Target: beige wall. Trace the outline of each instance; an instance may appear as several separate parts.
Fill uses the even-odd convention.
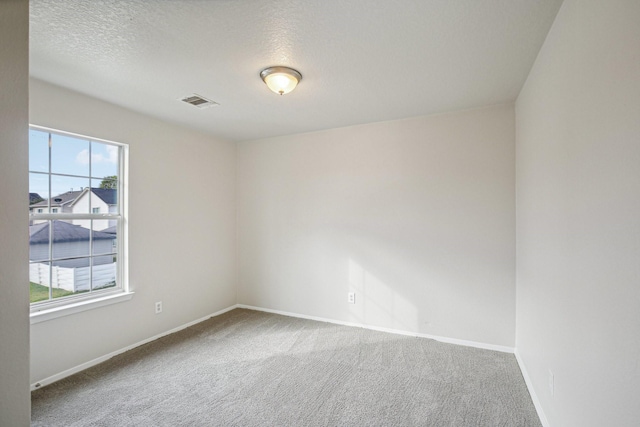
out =
[[[30,120],[33,124],[129,144],[129,270],[131,287],[135,294],[132,300],[32,325],[31,334],[31,382],[38,381],[235,304],[235,144],[176,126],[36,80],[30,80]],[[153,310],[155,301],[163,301],[163,313],[156,315]]]
[[[513,347],[515,330],[515,293],[514,106],[508,105],[449,114],[379,123],[242,143],[238,147],[238,185],[239,303],[350,322],[496,345]],[[347,304],[347,292],[356,291],[356,305]]]
[[[640,176],[640,3],[636,0],[585,1],[565,0],[517,103],[517,347],[550,425],[568,427],[637,426],[640,418]],[[555,376],[555,391],[552,396],[548,382],[550,370]]]
[[[26,197],[28,190],[28,146],[27,142],[28,104],[28,1],[23,0],[0,1],[0,169],[2,176],[0,180],[0,310],[0,425],[16,427],[28,426],[30,422],[29,369],[29,324],[28,267],[28,242],[25,236],[28,224],[28,201]]]

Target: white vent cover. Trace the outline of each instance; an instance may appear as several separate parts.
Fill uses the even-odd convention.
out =
[[[196,94],[179,99],[184,102],[194,106],[201,109],[207,108],[220,105],[213,101]]]

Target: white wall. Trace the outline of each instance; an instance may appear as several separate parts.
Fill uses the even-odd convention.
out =
[[[513,106],[509,105],[442,115],[386,122],[242,143],[238,147],[238,185],[239,303],[356,323],[512,347],[515,335],[515,250],[514,149],[515,127]],[[355,306],[346,303],[349,290],[357,293]]]
[[[637,426],[640,421],[640,233],[640,3],[636,0],[585,1],[565,0],[517,103],[517,347],[550,424],[563,427]],[[555,396],[551,395],[548,383],[549,369],[555,375]]]
[[[129,268],[131,288],[136,292],[132,300],[32,325],[31,332],[31,382],[37,381],[235,304],[235,160],[236,149],[234,144],[176,126],[36,80],[30,80],[30,122],[35,124],[129,144]],[[154,315],[155,301],[163,301],[163,313]],[[26,222],[26,192],[24,216]]]
[[[27,427],[30,423],[29,364],[29,328],[28,263],[28,241],[25,237],[28,224],[28,201],[25,196],[28,192],[28,152],[27,148],[28,96],[28,32],[29,6],[27,0],[0,1],[0,170],[2,174],[0,181],[0,394],[0,426]]]

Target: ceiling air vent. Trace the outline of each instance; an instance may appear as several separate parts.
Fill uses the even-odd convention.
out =
[[[219,105],[219,104],[213,101],[196,94],[192,94],[194,95],[179,99],[182,101],[189,104],[201,109]]]

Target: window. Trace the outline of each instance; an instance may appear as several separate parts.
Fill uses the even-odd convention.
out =
[[[29,132],[29,193],[30,201],[29,242],[30,246],[29,267],[31,309],[32,313],[127,292],[123,265],[124,241],[124,178],[127,145],[40,128],[32,127]]]

